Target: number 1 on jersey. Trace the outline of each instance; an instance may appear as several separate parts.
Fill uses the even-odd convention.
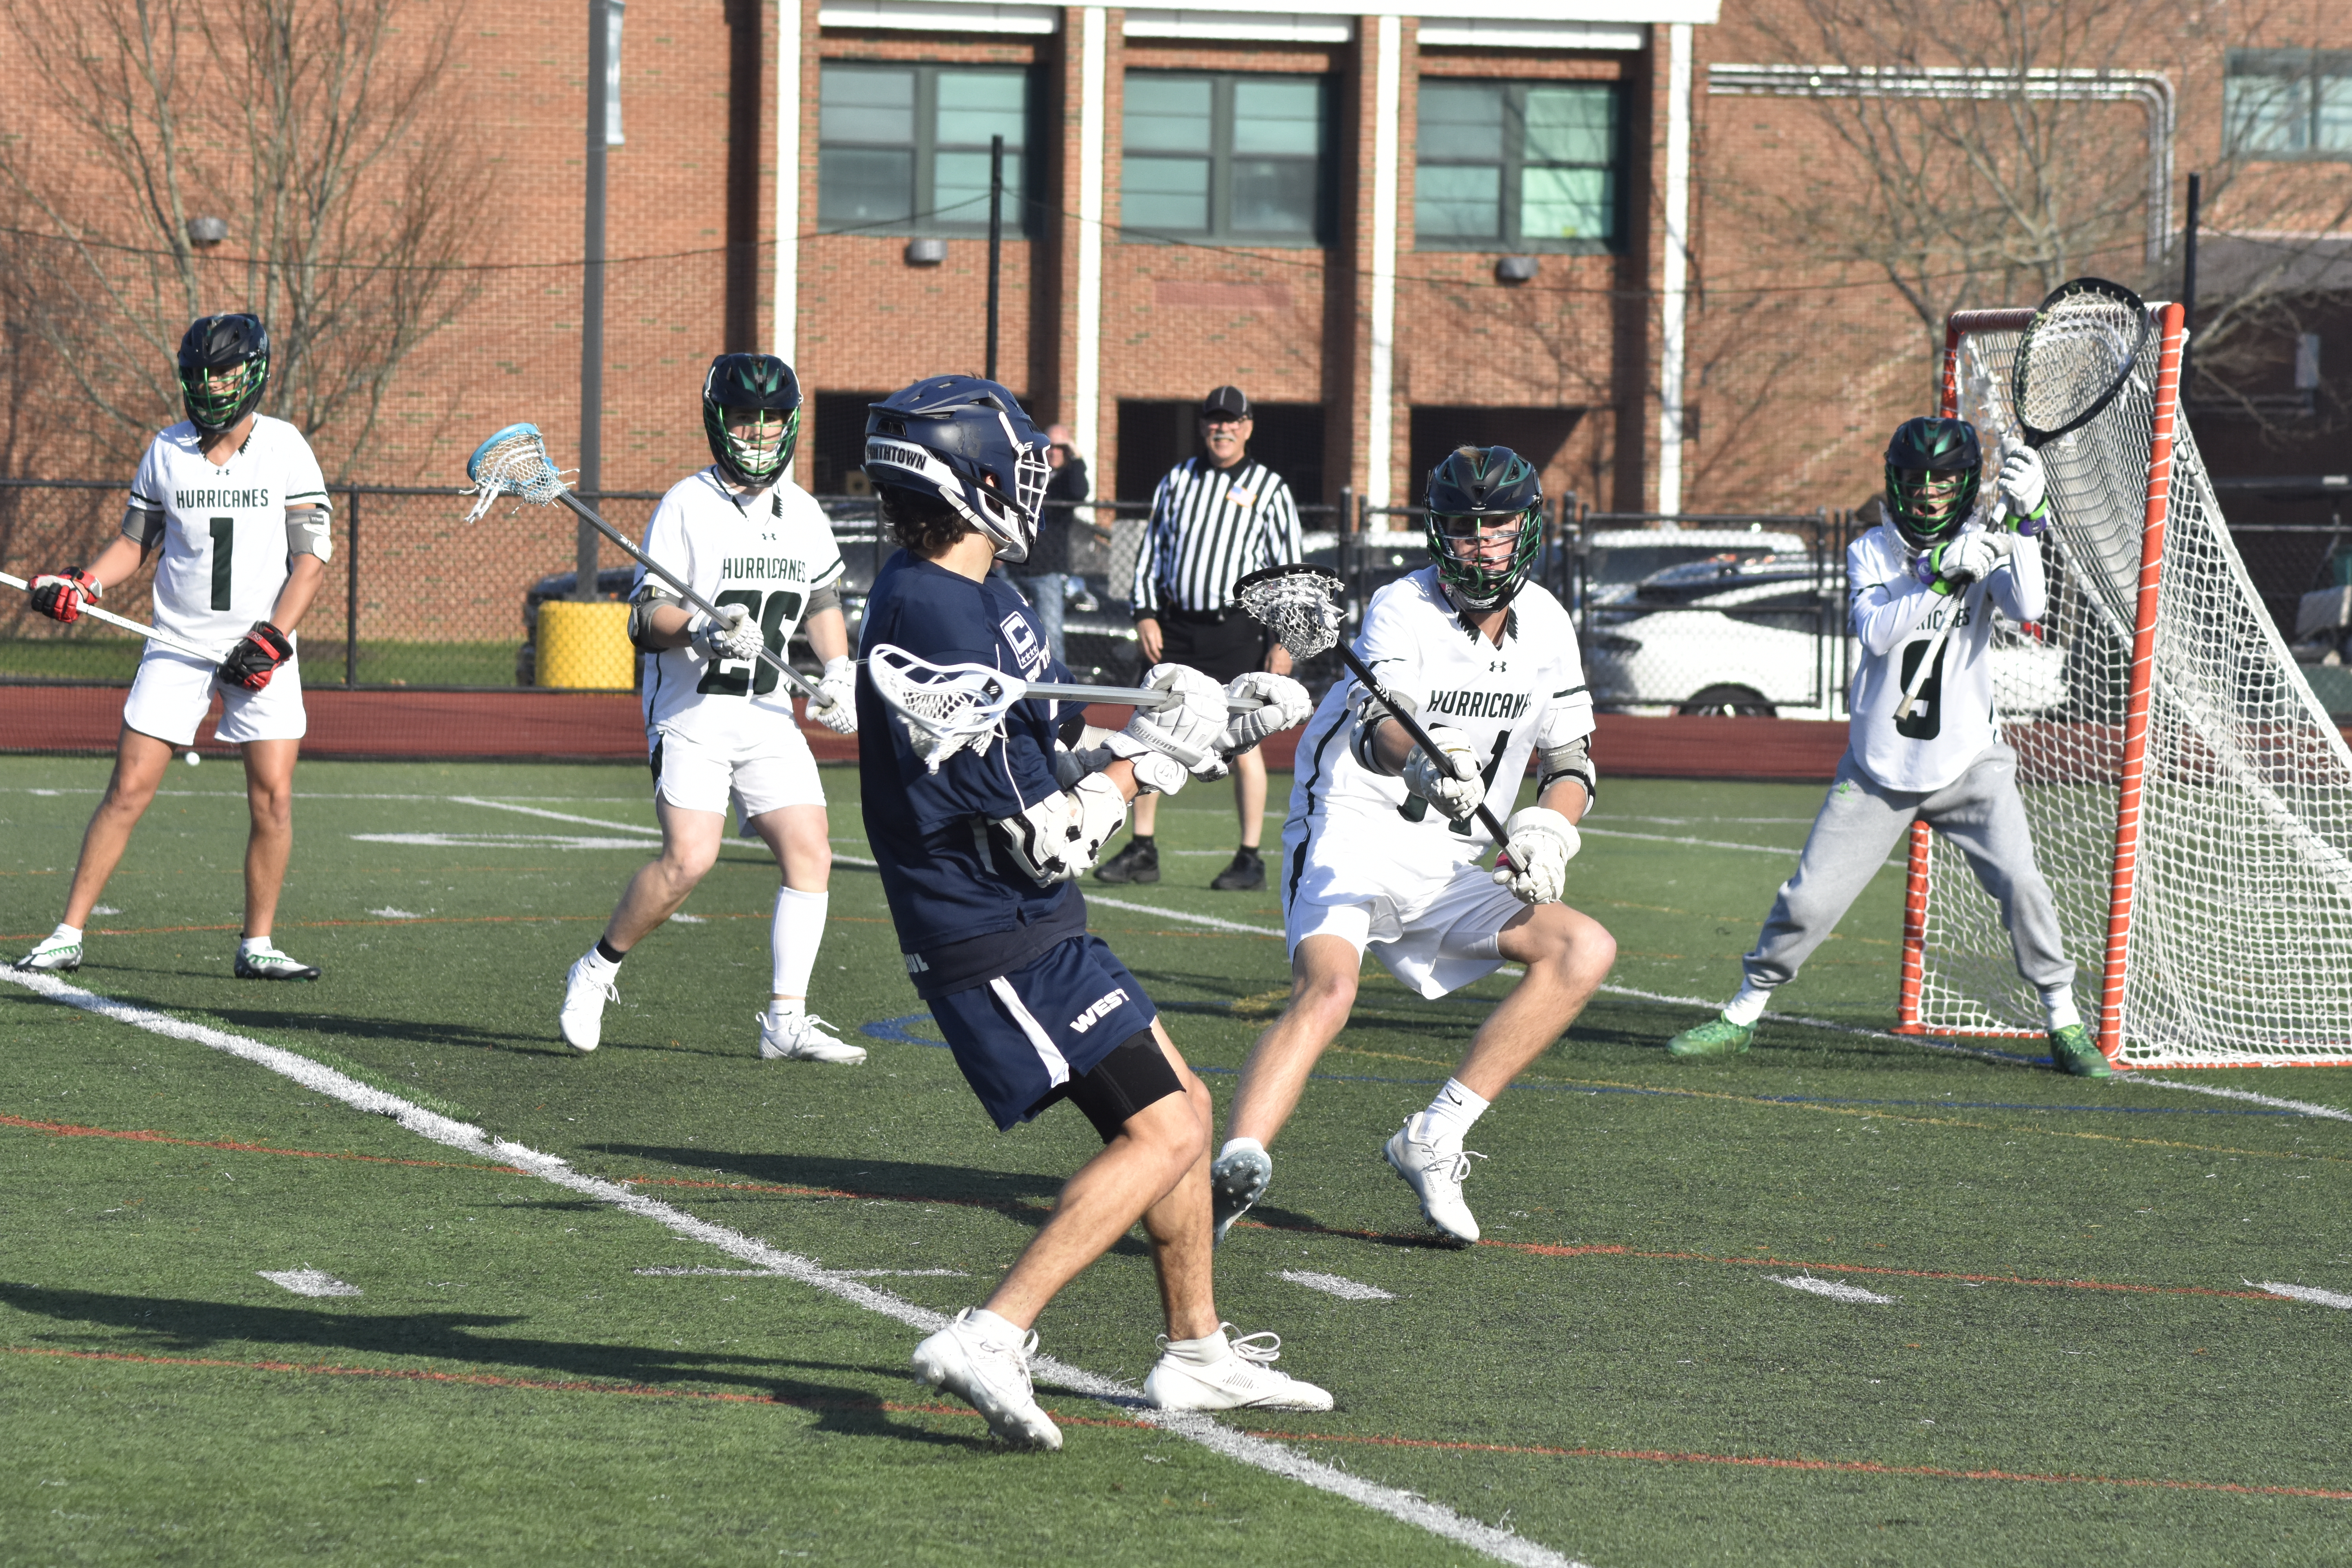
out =
[[[233,552],[235,520],[231,517],[215,517],[209,520],[208,528],[211,542],[211,608],[215,611],[228,611],[232,606],[233,570]]]

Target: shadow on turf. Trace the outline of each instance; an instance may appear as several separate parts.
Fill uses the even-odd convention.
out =
[[[137,1336],[139,1353],[217,1352],[225,1344],[249,1344],[257,1356],[283,1354],[289,1349],[334,1351],[516,1369],[629,1385],[720,1384],[817,1412],[819,1429],[855,1435],[887,1435],[919,1442],[961,1447],[989,1447],[982,1437],[933,1432],[905,1424],[876,1406],[877,1396],[866,1389],[776,1375],[761,1369],[785,1365],[818,1372],[843,1372],[898,1380],[906,1374],[903,1366],[853,1366],[652,1347],[505,1337],[471,1331],[520,1321],[517,1317],[459,1313],[373,1314],[81,1291],[0,1282],[0,1302],[62,1322],[100,1325]],[[86,1342],[69,1346],[82,1351],[131,1350],[121,1342]]]

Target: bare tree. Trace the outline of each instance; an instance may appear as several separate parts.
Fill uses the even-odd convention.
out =
[[[14,333],[36,350],[49,388],[79,395],[73,410],[51,409],[44,435],[79,434],[85,460],[119,459],[178,409],[171,357],[189,319],[220,310],[251,310],[271,329],[274,359],[267,410],[297,424],[319,447],[331,476],[347,478],[375,436],[388,389],[409,356],[467,304],[474,287],[459,265],[478,256],[488,167],[453,102],[461,7],[369,0],[0,0],[19,60],[0,139],[0,183],[29,221],[11,232],[0,278]],[[194,244],[190,223],[202,216],[226,220],[217,249]]]

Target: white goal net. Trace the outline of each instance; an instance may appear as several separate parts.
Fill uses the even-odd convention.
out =
[[[2176,396],[2184,336],[2179,307],[2156,307],[2158,333],[2122,395],[2085,426],[2042,447],[2056,520],[2047,539],[2052,605],[2042,624],[1998,635],[2015,652],[1995,668],[2002,732],[2015,749],[2040,864],[2057,900],[2082,1011],[2111,1060],[2135,1068],[2352,1063],[2352,753],[2297,669],[2240,559]],[[1998,911],[1955,847],[1921,826],[1913,830],[1901,1006],[1906,1032],[1953,1035],[2040,1035],[2039,1000],[2019,977]],[[1977,424],[1988,451],[2018,424],[2010,406],[2012,359],[2031,311],[1968,312],[1953,318],[1946,374],[1946,408]]]

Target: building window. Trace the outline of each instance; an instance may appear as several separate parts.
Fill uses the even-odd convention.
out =
[[[2302,158],[2352,159],[2352,52],[2302,49],[2231,49],[2226,58],[2225,115],[2230,147],[2234,155],[2258,159]]]
[[[1420,84],[1415,184],[1416,239],[1419,248],[1602,251],[1617,247],[1622,232],[1622,118],[1619,89],[1614,83],[1481,82],[1424,78]]]
[[[819,140],[819,229],[954,235],[984,235],[987,227],[991,137],[1004,137],[1004,222],[1008,233],[1029,233],[1035,226],[1021,198],[1031,184],[1026,154],[1030,101],[1028,73],[1023,69],[828,62],[822,68]]]
[[[1322,78],[1242,74],[1214,75],[1136,70],[1126,74],[1122,163],[1122,226],[1131,235],[1276,244],[1318,244],[1326,228],[1326,152],[1330,143],[1327,85]]]

